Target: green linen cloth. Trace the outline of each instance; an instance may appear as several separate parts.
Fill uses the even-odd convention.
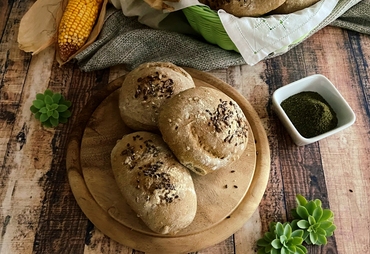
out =
[[[164,29],[153,29],[138,22],[137,17],[128,17],[124,16],[121,10],[110,7],[107,11],[104,24],[101,32],[96,41],[75,57],[81,70],[88,72],[103,69],[116,65],[123,64],[130,70],[135,68],[142,63],[153,61],[168,61],[180,66],[185,66],[195,68],[203,71],[245,64],[244,60],[238,52],[224,50],[214,45],[208,43],[194,33],[181,12],[172,13],[165,20],[167,24],[171,24],[172,17],[177,21],[177,29],[169,26]],[[306,37],[306,39],[324,27],[330,25],[336,26],[366,34],[370,34],[370,0],[340,0],[332,13],[317,27]],[[289,45],[290,49],[297,45]]]

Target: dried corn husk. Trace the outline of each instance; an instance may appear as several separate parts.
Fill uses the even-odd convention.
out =
[[[35,55],[39,53],[46,48],[53,45],[57,42],[57,34],[60,21],[64,10],[67,4],[68,0],[37,0],[22,18],[19,26],[18,39],[19,48],[25,52],[29,52]],[[79,50],[67,60],[63,62],[60,57],[57,51],[56,58],[60,65],[64,64],[72,59],[77,54],[83,50],[92,43],[94,42],[100,32],[103,25],[108,0],[104,0],[98,19],[88,39],[82,48]]]

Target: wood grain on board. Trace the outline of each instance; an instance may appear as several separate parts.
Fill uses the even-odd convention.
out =
[[[370,253],[370,248],[370,160],[368,155],[370,151],[370,86],[369,71],[370,53],[370,36],[330,26],[323,29],[284,55],[261,62],[254,66],[237,66],[208,72],[232,86],[250,102],[261,120],[266,131],[270,147],[271,166],[268,185],[258,209],[241,229],[223,241],[196,253],[201,254],[246,254],[255,253],[255,241],[266,231],[270,221],[285,221],[291,218],[290,211],[295,205],[295,195],[299,193],[310,199],[320,198],[324,205],[334,211],[337,229],[325,247],[309,247],[309,253]],[[27,253],[74,253],[78,254],[117,253],[140,253],[116,242],[102,233],[89,221],[76,202],[67,179],[66,162],[66,152],[69,136],[80,112],[93,95],[111,81],[128,72],[123,66],[115,66],[109,69],[88,73],[82,72],[72,63],[59,67],[55,60],[54,48],[49,48],[38,55],[33,56],[18,49],[17,32],[20,20],[35,1],[8,0],[0,2],[0,184],[0,218],[1,222],[0,253],[10,254]],[[272,110],[270,98],[277,88],[301,78],[320,72],[332,81],[356,113],[356,124],[341,132],[317,143],[302,147],[296,147]],[[28,111],[36,94],[47,88],[61,93],[72,102],[72,116],[68,123],[55,129],[43,129]]]

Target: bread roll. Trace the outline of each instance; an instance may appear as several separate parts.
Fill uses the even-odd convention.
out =
[[[223,9],[228,13],[238,17],[254,17],[261,16],[275,9],[281,5],[286,1],[284,0],[200,0],[201,3],[208,5],[211,9],[216,10]]]
[[[188,169],[178,162],[159,135],[142,131],[125,135],[122,139],[118,141],[111,153],[111,162],[113,173],[119,188],[128,204],[137,214],[148,227],[155,232],[162,234],[175,234],[180,230],[188,226],[193,220],[195,216],[197,207],[197,199],[191,175]]]
[[[293,13],[293,12],[301,10],[310,6],[320,1],[318,0],[286,0],[286,2],[272,12],[272,13],[277,14],[286,14]]]
[[[135,69],[128,73],[121,87],[119,99],[119,107],[121,116],[125,124],[133,130],[145,130],[152,131],[157,130],[157,120],[160,106],[165,101],[181,91],[195,86],[192,77],[183,69],[171,63],[165,62],[152,62],[142,64]]]
[[[169,100],[163,105],[159,115],[158,126],[164,140],[181,163],[196,173],[201,175],[205,175],[228,165],[239,158],[246,148],[248,139],[248,125],[246,117],[236,102],[232,99],[220,91],[212,88],[204,87],[198,87],[189,89],[178,94]]]

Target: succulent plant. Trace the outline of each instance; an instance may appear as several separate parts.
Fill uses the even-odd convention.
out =
[[[307,201],[306,198],[300,195],[296,195],[296,199],[298,206],[292,210],[292,214],[294,219],[291,223],[293,229],[300,229],[304,231],[303,237],[304,241],[308,244],[323,245],[327,243],[327,237],[332,236],[334,231],[337,227],[333,224],[334,218],[334,213],[329,209],[322,209],[322,202],[318,199]]]
[[[289,223],[271,222],[269,225],[269,232],[265,233],[263,237],[257,241],[258,250],[258,254],[263,254],[267,253],[276,254],[303,254],[307,253],[307,249],[302,245],[303,241],[303,234],[304,234],[303,230],[298,229],[293,231],[292,227]]]
[[[60,123],[66,123],[68,119],[71,115],[71,112],[67,109],[71,106],[71,102],[64,99],[64,97],[59,93],[54,93],[48,89],[43,93],[38,93],[36,96],[36,100],[34,100],[32,105],[30,108],[31,112],[35,114],[35,118],[39,120],[44,126],[49,127],[56,127]]]

